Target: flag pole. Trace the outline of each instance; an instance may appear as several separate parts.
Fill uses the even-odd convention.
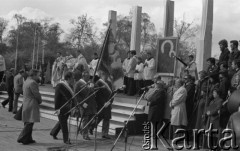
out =
[[[94,83],[96,73],[99,68],[100,64],[101,60],[102,62],[103,53],[105,46],[107,42],[107,38],[110,33],[111,27],[111,21],[110,19],[108,29],[104,40],[102,48],[100,53],[100,57],[97,63],[96,69],[94,71],[92,82]]]

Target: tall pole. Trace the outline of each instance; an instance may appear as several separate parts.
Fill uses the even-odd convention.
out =
[[[32,56],[33,54],[32,59],[33,57],[32,64],[32,69],[34,69],[35,59],[35,47],[36,33],[36,27],[34,27],[34,41],[33,52]]]
[[[16,44],[16,48],[15,61],[15,73],[17,70],[17,66],[18,52],[18,46],[19,32],[19,28],[18,26],[17,33]]]
[[[40,36],[38,34],[38,42],[37,53],[37,57],[36,70],[38,68],[38,64],[39,56],[39,46],[40,40]]]

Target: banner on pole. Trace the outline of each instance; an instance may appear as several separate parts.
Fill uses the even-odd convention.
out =
[[[176,61],[175,57],[177,53],[177,47],[178,41],[177,37],[165,37],[167,38],[162,38],[158,39],[157,56],[157,66],[156,64],[157,71],[160,75],[167,76],[172,76],[176,75]]]

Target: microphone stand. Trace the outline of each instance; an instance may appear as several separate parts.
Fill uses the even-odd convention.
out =
[[[110,151],[113,151],[114,147],[115,149],[116,144],[118,141],[123,132],[124,130],[125,132],[125,151],[126,151],[127,147],[126,149],[127,143],[127,136],[128,138],[127,133],[127,125],[130,119],[133,115],[134,114],[136,109],[141,101],[143,97],[146,93],[146,90],[144,90],[143,94],[142,94],[137,103],[135,107],[132,112],[127,121],[125,121],[124,127],[121,131],[114,143]]]
[[[92,118],[85,126],[82,130],[81,128],[81,132],[91,124],[94,119],[95,119],[95,130],[94,145],[94,151],[96,151],[97,141],[96,143],[97,134],[97,130],[98,120],[98,116],[104,109],[105,108],[109,105],[111,104],[109,104],[111,101],[116,95],[118,91],[115,91],[113,92],[114,94],[104,105]]]
[[[91,97],[100,90],[98,89],[99,90],[95,90],[94,92],[81,102],[76,105],[76,106],[71,109],[66,113],[65,114],[65,115],[69,113],[74,110],[77,106],[82,105],[84,103]]]

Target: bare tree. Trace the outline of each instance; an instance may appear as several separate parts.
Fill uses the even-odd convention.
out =
[[[17,66],[18,52],[18,44],[19,34],[20,30],[19,30],[22,25],[23,22],[26,21],[26,18],[20,14],[16,14],[12,17],[15,19],[16,19],[17,23],[17,33],[16,44],[16,48],[15,63],[15,71],[17,71]]]
[[[198,30],[199,32],[200,26],[197,24],[195,24],[194,20],[190,22],[185,21],[184,16],[182,20],[175,20],[174,23],[175,21],[174,27],[175,33],[178,38],[179,43],[178,47],[180,51],[179,57],[180,57],[184,60],[186,60],[189,53],[194,54],[196,54],[196,48],[195,39],[193,39],[197,36]]]
[[[73,44],[78,50],[84,46],[85,44],[90,43],[93,41],[93,37],[95,33],[94,34],[92,27],[93,29],[94,22],[92,18],[88,18],[86,13],[85,15],[78,16],[77,20],[73,19],[70,20],[70,22],[74,27],[71,29],[70,36],[71,41]]]
[[[3,43],[3,37],[2,39],[3,35],[4,31],[5,31],[8,24],[8,21],[5,19],[1,17],[0,18],[0,43]]]

